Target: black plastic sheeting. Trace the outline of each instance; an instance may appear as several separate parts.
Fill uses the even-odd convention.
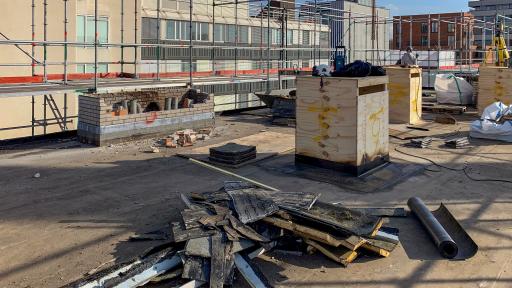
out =
[[[462,260],[468,259],[474,256],[478,250],[478,246],[472,239],[444,205],[442,203],[438,209],[431,212],[425,205],[421,199],[417,197],[413,197],[408,200],[408,205],[411,210],[418,218],[431,237],[434,243],[437,247],[442,256],[449,259]]]

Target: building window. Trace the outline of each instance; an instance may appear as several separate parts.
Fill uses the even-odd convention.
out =
[[[424,47],[428,46],[428,37],[426,36],[422,36],[421,39],[421,46],[425,46]]]
[[[222,24],[215,24],[214,29],[215,38],[214,40],[219,42],[223,42],[224,36],[224,25]]]
[[[302,45],[310,45],[310,31],[303,31],[302,36],[303,36],[302,39]]]
[[[249,41],[249,27],[247,26],[239,26],[238,29],[238,38],[239,36],[238,42],[241,43],[248,43]]]
[[[274,45],[281,44],[281,30],[273,28],[272,30],[271,28],[271,44],[276,44]]]
[[[428,33],[428,23],[421,23],[421,32],[424,33]]]
[[[448,46],[451,47],[455,47],[455,36],[448,36]]]
[[[329,39],[330,33],[328,32],[320,32],[320,36],[319,34],[320,40],[320,44],[318,44],[322,47],[329,47],[330,44]]]
[[[453,23],[448,23],[448,32],[451,33],[455,32],[455,24]]]
[[[94,64],[78,64],[77,67],[77,73],[94,73]],[[108,64],[98,64],[98,73],[108,73]]]
[[[432,25],[431,30],[432,33],[437,33],[438,31],[439,23],[437,22],[432,22],[431,25]]]
[[[171,20],[167,20],[166,39],[173,40],[179,40],[180,32],[179,33],[180,28],[179,21]]]
[[[156,18],[149,18],[143,17],[142,20],[142,35],[142,39],[158,39],[158,33],[157,29],[158,23]]]
[[[294,32],[296,31],[289,29],[291,30],[287,30],[286,37],[286,41],[287,45],[293,45],[294,43]]]
[[[95,39],[95,22],[94,16],[88,16],[78,15],[77,18],[76,28],[77,34],[77,42],[83,42],[94,43]],[[103,17],[99,16],[98,19],[98,39],[99,43],[108,43],[109,24],[108,17]]]

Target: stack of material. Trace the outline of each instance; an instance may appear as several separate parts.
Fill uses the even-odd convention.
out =
[[[274,249],[279,253],[298,256],[317,251],[341,265],[346,266],[362,253],[367,253],[387,257],[398,244],[398,229],[382,227],[383,219],[372,214],[316,201],[320,194],[297,192],[270,191],[257,188],[247,183],[236,181],[228,181],[220,191],[201,193],[193,193],[190,198],[182,196],[187,208],[181,212],[181,221],[172,223],[170,242],[152,249],[144,256],[106,271],[101,271],[70,285],[70,287],[130,287],[139,287],[150,281],[166,281],[169,287],[198,287],[209,282],[209,287],[222,287],[226,285],[233,285],[236,270],[246,280],[251,287],[270,287],[269,282],[249,260]],[[161,233],[157,233],[153,236],[147,234],[142,238],[161,239]]]
[[[447,147],[456,149],[463,148],[464,148],[470,145],[468,137],[459,137],[461,138],[456,138],[450,139],[445,141],[445,144]]]
[[[246,275],[247,271],[242,271],[236,258],[244,259],[245,264],[253,271],[257,271],[255,267],[251,267],[249,259],[277,247],[288,254],[299,255],[307,251],[318,251],[334,261],[346,266],[362,253],[367,252],[387,257],[398,243],[397,235],[388,234],[390,230],[380,231],[383,221],[381,217],[369,216],[361,212],[334,205],[317,202],[318,194],[297,192],[277,192],[260,189],[242,182],[232,181],[226,183],[222,191],[192,194],[188,209],[182,211],[183,222],[172,223],[173,240],[177,243],[186,241],[185,250],[182,256],[184,261],[183,278],[210,283],[211,288],[233,283],[234,267],[249,281],[255,281]],[[266,282],[260,274],[257,281]]]
[[[256,146],[250,146],[242,145],[234,143],[228,143],[224,145],[219,147],[210,148],[210,153],[209,160],[215,162],[232,165],[236,165],[256,158]]]
[[[430,137],[424,137],[426,138],[411,139],[410,143],[408,143],[408,146],[412,147],[421,148],[429,148],[431,145],[433,139]]]

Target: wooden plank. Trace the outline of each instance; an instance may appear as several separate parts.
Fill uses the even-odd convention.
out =
[[[407,211],[403,208],[379,208],[381,207],[375,208],[371,207],[365,208],[357,207],[359,208],[349,208],[352,210],[357,211],[365,215],[367,215],[379,217],[407,217]]]
[[[285,229],[294,233],[299,236],[317,241],[336,247],[342,246],[354,251],[366,242],[365,240],[359,237],[355,236],[348,236],[345,238],[334,236],[328,233],[305,226],[301,225],[275,217],[267,217],[262,220],[277,227]]]
[[[394,138],[396,138],[402,140],[406,140],[415,139],[420,137],[422,137],[417,135],[406,131],[402,131],[390,128],[389,131],[389,135]]]
[[[338,247],[326,246],[309,239],[304,239],[305,243],[313,247],[329,258],[341,264],[346,267],[357,258],[358,254],[356,251],[351,250],[344,247]]]
[[[318,202],[309,210],[290,209],[287,207],[282,207],[289,213],[295,216],[305,219],[309,221],[313,221],[339,229],[348,234],[353,234],[363,236],[373,235],[379,229],[383,222],[382,218],[373,216],[364,215],[360,212],[349,209],[342,206],[330,204],[322,202]]]
[[[228,215],[229,220],[232,226],[235,230],[249,239],[260,242],[269,242],[270,240],[263,236],[259,234],[251,228],[247,226],[241,222],[235,217],[231,215]]]
[[[230,272],[226,270],[226,259],[228,255],[226,255],[226,241],[225,237],[222,233],[218,233],[212,237],[211,267],[210,282],[210,288],[222,288],[224,284],[225,280]]]

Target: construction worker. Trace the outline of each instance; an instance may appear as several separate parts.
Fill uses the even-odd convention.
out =
[[[407,46],[406,52],[402,57],[400,61],[400,65],[403,66],[407,67],[412,66],[416,66],[418,65],[418,61],[417,59],[419,55],[417,54],[413,54],[413,48],[409,46],[408,48]]]

